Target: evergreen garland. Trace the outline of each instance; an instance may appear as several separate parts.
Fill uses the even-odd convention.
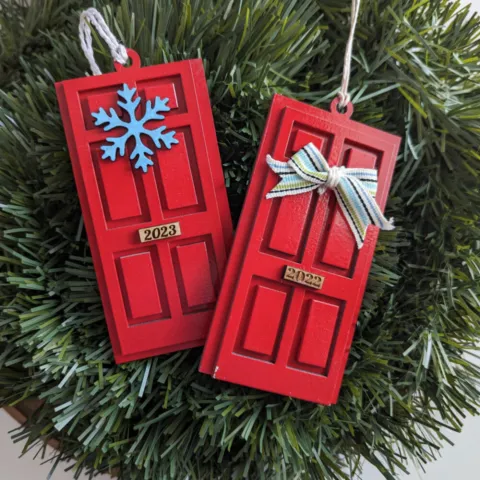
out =
[[[478,412],[480,371],[468,358],[479,338],[480,208],[480,114],[479,19],[457,3],[445,0],[365,0],[355,41],[352,86],[355,119],[404,137],[386,215],[396,217],[397,231],[381,233],[338,405],[326,407],[216,381],[197,372],[201,348],[115,366],[76,193],[53,82],[83,76],[89,67],[78,45],[78,12],[92,4],[91,0],[0,1],[0,403],[12,405],[30,397],[43,399],[43,406],[14,437],[40,449],[44,440],[57,437],[62,445],[53,466],[62,458],[75,457],[75,472],[113,471],[122,479],[292,478],[319,479],[351,478],[366,458],[391,480],[404,468],[408,457],[421,465],[435,458],[450,430],[460,431],[465,412]],[[238,217],[273,92],[280,92],[326,109],[339,85],[349,17],[349,0],[125,0],[120,1],[94,0],[119,39],[139,52],[144,65],[203,57],[233,215]],[[103,71],[112,71],[107,47],[96,38],[97,55]]]

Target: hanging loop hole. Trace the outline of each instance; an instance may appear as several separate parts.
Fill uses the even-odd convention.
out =
[[[340,100],[341,99],[337,97],[335,98],[334,98],[330,105],[330,109],[331,113],[340,115],[345,116],[350,119],[353,113],[354,109],[353,103],[350,101],[346,104],[347,105],[342,107],[342,105]]]
[[[119,63],[121,62],[114,61],[114,66],[117,72],[128,69],[132,69],[132,68],[136,69],[141,67],[141,60],[139,54],[134,50],[130,48],[126,48],[127,60],[125,64]],[[130,60],[130,65],[127,64],[128,60]]]

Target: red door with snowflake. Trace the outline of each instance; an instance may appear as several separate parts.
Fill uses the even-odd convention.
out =
[[[107,323],[117,363],[201,345],[206,337],[223,273],[232,234],[231,222],[206,82],[201,59],[141,68],[136,52],[129,52],[133,62],[131,67],[116,66],[118,72],[57,83],[56,87],[76,183],[93,258]],[[162,112],[165,119],[149,121],[148,128],[166,127],[166,132],[175,131],[176,143],[169,148],[156,148],[152,139],[145,139],[145,147],[152,152],[148,168],[134,168],[139,156],[130,161],[138,145],[133,137],[128,140],[125,152],[119,152],[115,161],[105,158],[106,138],[119,136],[126,130],[105,132],[91,114],[102,108],[126,123],[128,116],[120,106],[118,93],[125,85],[135,89],[140,100],[137,112],[139,119],[148,109],[148,99],[153,106],[157,98],[168,99],[169,111]]]
[[[201,372],[212,374],[215,378],[323,404],[332,404],[337,399],[378,235],[378,228],[370,226],[362,250],[357,248],[354,236],[332,192],[321,195],[313,192],[267,200],[266,195],[279,181],[278,175],[272,172],[266,162],[267,153],[284,162],[300,149],[311,142],[322,152],[330,166],[339,165],[354,168],[374,168],[378,170],[377,204],[384,209],[400,140],[394,136],[350,120],[348,115],[338,113],[335,108],[328,112],[276,94],[273,101],[261,144],[214,317],[200,367]],[[321,278],[317,285],[291,280],[287,273],[301,271],[302,279]]]

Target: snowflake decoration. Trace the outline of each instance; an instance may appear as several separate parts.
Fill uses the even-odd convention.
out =
[[[103,131],[109,131],[118,127],[126,128],[126,133],[118,137],[109,137],[105,140],[111,143],[100,147],[103,152],[102,159],[109,159],[113,161],[117,160],[117,155],[124,156],[127,142],[132,136],[135,140],[135,147],[130,156],[130,161],[136,158],[135,169],[141,168],[145,173],[148,167],[154,164],[149,156],[153,155],[153,151],[143,143],[141,136],[145,135],[151,138],[157,148],[161,148],[162,143],[169,150],[173,144],[179,143],[175,137],[176,131],[165,132],[165,125],[153,130],[145,128],[145,124],[151,120],[164,120],[164,116],[159,112],[166,112],[171,109],[167,105],[169,98],[162,99],[156,96],[153,106],[150,100],[146,102],[145,113],[142,118],[137,119],[135,111],[141,101],[140,97],[133,99],[136,92],[136,87],[130,88],[125,84],[117,93],[124,101],[118,100],[118,106],[128,113],[129,121],[122,121],[114,109],[110,108],[109,115],[103,107],[96,113],[92,113],[97,127],[104,124]]]

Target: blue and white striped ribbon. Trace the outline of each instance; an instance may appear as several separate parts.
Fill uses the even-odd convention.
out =
[[[280,162],[267,155],[267,162],[270,168],[281,177],[281,181],[267,194],[266,198],[273,198],[304,193],[316,190],[321,195],[328,189],[332,189],[335,193],[338,202],[355,237],[358,248],[363,247],[368,225],[373,224],[383,230],[394,230],[393,219],[387,220],[383,215],[375,199],[377,188],[377,170],[373,169],[337,167],[330,167],[324,157],[313,143],[309,143],[293,155],[288,162]]]

